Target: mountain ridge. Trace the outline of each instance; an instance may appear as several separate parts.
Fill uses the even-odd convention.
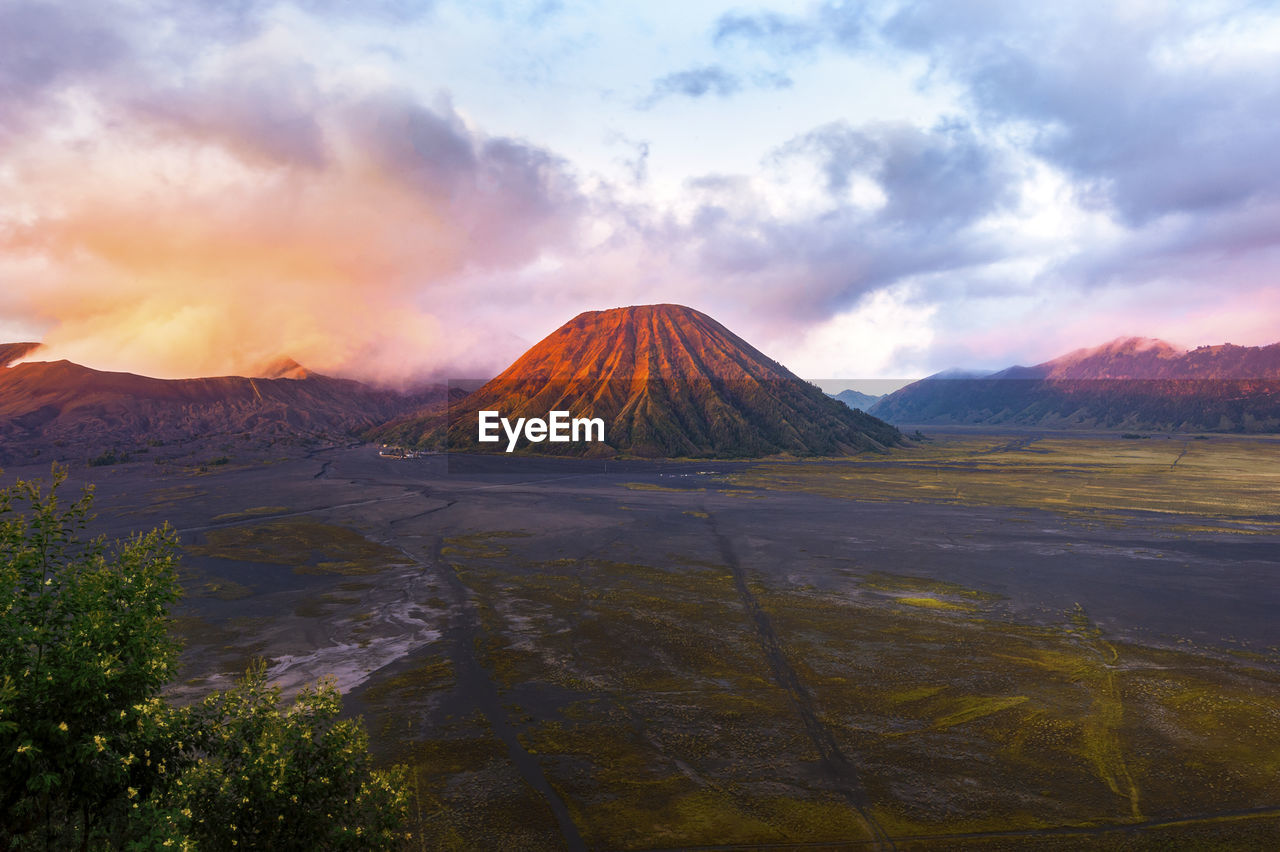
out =
[[[851,408],[855,408],[866,412],[882,396],[878,395],[867,394],[853,389],[846,389],[830,396]]]
[[[1031,367],[1017,366],[979,376],[943,372],[914,383],[884,397],[872,407],[871,413],[897,423],[917,425],[994,424],[1064,428],[1105,428],[1150,430],[1280,432],[1280,343],[1255,347],[1226,344],[1182,351],[1164,341],[1128,336],[1089,349],[1080,349]]]
[[[38,458],[73,460],[108,450],[178,442],[206,443],[232,438],[259,448],[283,441],[294,442],[350,436],[399,415],[444,403],[445,391],[438,387],[407,394],[309,372],[297,364],[278,378],[228,376],[185,379],[159,379],[131,373],[97,370],[67,361],[27,361],[0,368],[0,461],[11,463]],[[11,350],[0,345],[0,355]]]

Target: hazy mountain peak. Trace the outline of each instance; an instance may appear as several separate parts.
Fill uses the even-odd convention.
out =
[[[298,380],[308,378],[312,373],[290,357],[283,356],[268,362],[255,371],[253,377],[268,379],[293,379]]]
[[[23,358],[43,345],[38,342],[19,342],[17,343],[6,343],[0,344],[0,368],[7,367],[12,363]]]
[[[1183,351],[1160,339],[1135,336],[1120,337],[1096,347],[1078,349],[1049,363],[1073,360],[1081,360],[1092,357],[1111,356],[1132,356],[1149,353],[1157,357],[1174,358],[1182,355]]]
[[[1071,379],[1132,378],[1152,378],[1163,375],[1186,353],[1163,340],[1135,336],[1118,338],[1096,347],[1077,350],[1038,366],[1047,378]]]
[[[855,408],[865,411],[869,409],[874,403],[880,399],[882,395],[876,395],[864,393],[853,389],[846,389],[830,396],[838,400],[851,408]]]

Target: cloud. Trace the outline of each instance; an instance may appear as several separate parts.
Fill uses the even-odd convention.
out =
[[[504,365],[511,329],[532,338],[581,309],[674,300],[707,310],[753,340],[818,361],[837,350],[840,334],[884,316],[940,359],[1025,346],[1096,328],[1153,335],[1220,315],[1240,324],[1250,304],[1273,306],[1280,245],[1280,61],[1274,50],[1280,22],[1267,7],[1238,11],[1153,1],[1140,7],[932,2],[816,3],[798,12],[750,9],[687,22],[702,46],[655,80],[652,62],[618,63],[609,91],[649,92],[641,108],[678,98],[697,102],[697,118],[741,129],[724,161],[761,164],[707,175],[686,167],[688,127],[673,133],[664,111],[636,112],[634,101],[590,101],[602,114],[567,111],[560,149],[590,163],[592,133],[603,140],[595,175],[520,131],[534,122],[511,97],[565,91],[543,47],[577,40],[607,54],[608,28],[579,33],[558,4],[489,5],[461,16],[428,2],[130,2],[10,2],[0,6],[0,317],[7,329],[44,329],[54,351],[94,365],[173,375],[241,370],[286,353],[319,370],[400,379],[427,368],[480,374]],[[542,36],[512,53],[539,76],[500,73],[501,95],[477,83],[448,94],[448,63],[419,63],[397,34],[436,13],[472,37],[538,21]],[[846,77],[866,71],[876,80],[910,78],[938,108],[921,117],[903,108],[892,121],[855,118],[879,93]],[[750,123],[754,90],[796,87]],[[899,349],[892,362],[936,369],[919,345]]]
[[[322,97],[308,68],[262,61],[238,65],[231,74],[213,81],[203,81],[180,88],[145,91],[132,96],[128,106],[135,117],[171,139],[200,139],[233,151],[237,157],[265,165],[283,165],[322,168],[328,153],[315,109]]]
[[[31,112],[42,106],[47,98],[70,80],[106,70],[118,64],[127,53],[126,43],[96,15],[97,6],[77,10],[48,3],[26,2],[0,4],[0,134],[14,133],[21,129],[31,117]]]
[[[886,199],[878,218],[904,224],[924,233],[942,224],[967,224],[1015,203],[1020,176],[1001,152],[981,142],[967,123],[953,119],[928,132],[906,123],[872,125],[858,129],[841,122],[825,125],[791,141],[774,155],[782,158],[804,154],[819,159],[829,195],[837,199],[847,194],[854,175],[863,175],[874,181]]]
[[[643,108],[650,107],[665,98],[675,95],[680,95],[692,98],[701,98],[708,95],[726,97],[742,90],[743,86],[741,79],[718,65],[708,65],[668,74],[654,81],[652,92],[640,103]]]
[[[991,350],[991,333],[1015,339],[1007,324],[1018,324],[1043,339],[1059,339],[1046,316],[1073,311],[1092,318],[1073,324],[1073,334],[1091,328],[1146,334],[1168,329],[1238,327],[1261,342],[1255,324],[1240,322],[1242,304],[1275,305],[1275,271],[1280,260],[1280,110],[1279,19],[1272,4],[1030,4],[1001,0],[968,5],[938,0],[907,0],[854,6],[822,2],[794,15],[766,10],[723,15],[712,32],[714,45],[761,48],[785,62],[819,62],[825,52],[900,64],[919,58],[927,69],[917,82],[923,89],[955,98],[951,111],[964,117],[942,133],[901,124],[853,128],[838,120],[798,137],[779,152],[779,158],[806,157],[815,162],[832,200],[883,193],[881,211],[856,238],[887,276],[855,276],[878,287],[895,287],[891,275],[936,274],[895,260],[898,248],[878,230],[893,221],[933,248],[930,228],[941,229],[945,243],[965,235],[985,238],[987,248],[920,293],[948,309],[937,313],[939,353],[964,351],[963,336],[975,334]],[[1028,193],[1047,169],[1057,193]],[[829,223],[824,219],[796,239],[805,246]],[[826,285],[817,290],[848,295],[860,288]]]
[[[349,18],[368,18],[396,23],[402,23],[414,20],[430,14],[438,4],[433,0],[364,0],[354,3],[347,0],[293,0],[299,8],[316,14]],[[555,3],[542,3],[537,14],[543,15],[552,13],[557,7]]]
[[[306,68],[289,64],[238,69],[174,89],[130,90],[126,98],[102,106],[110,120],[88,126],[72,144],[48,144],[49,137],[33,133],[7,151],[10,174],[0,178],[4,197],[23,199],[22,207],[0,206],[0,313],[46,328],[47,357],[68,357],[97,366],[173,376],[247,371],[271,357],[287,353],[317,370],[398,381],[443,364],[487,363],[484,348],[495,330],[448,328],[447,319],[464,310],[468,295],[458,283],[477,270],[512,271],[574,243],[586,207],[576,178],[563,160],[532,144],[475,130],[444,100],[429,108],[411,95],[388,90],[359,92],[327,88]]]
[[[1138,15],[1119,7],[1055,7],[992,3],[979,14],[958,14],[953,4],[923,1],[906,4],[887,26],[887,35],[901,46],[926,53],[966,85],[975,104],[989,122],[1025,123],[1034,128],[1030,149],[1079,181],[1085,200],[1109,206],[1129,225],[1140,226],[1170,212],[1209,210],[1280,192],[1280,151],[1274,142],[1280,134],[1280,119],[1274,106],[1280,96],[1280,57],[1272,51],[1234,51],[1229,42],[1245,35],[1193,6],[1154,4],[1154,15]]]
[[[774,71],[758,70],[744,77],[729,71],[721,65],[705,65],[667,74],[654,81],[651,92],[636,105],[641,109],[648,109],[664,99],[674,96],[680,96],[696,99],[712,96],[724,98],[740,93],[748,87],[758,89],[782,89],[792,87],[793,81],[786,74]]]
[[[749,14],[736,12],[725,13],[716,21],[713,32],[713,41],[720,45],[740,41],[777,55],[790,56],[808,53],[822,45],[831,44],[846,48],[856,48],[863,44],[868,22],[865,9],[862,4],[839,2],[828,2],[815,7],[808,15],[789,15],[771,11],[763,11]]]
[[[911,287],[894,287],[875,292],[860,300],[850,309],[836,314],[804,331],[796,344],[785,346],[779,354],[789,367],[805,378],[857,380],[870,376],[911,376],[923,373],[922,357],[934,340],[933,318],[938,306],[921,300]]]

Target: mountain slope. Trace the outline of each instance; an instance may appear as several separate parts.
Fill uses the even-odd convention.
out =
[[[648,457],[754,457],[786,453],[798,455],[833,455],[878,448],[903,440],[897,430],[868,415],[848,409],[770,359],[705,314],[679,305],[651,305],[582,313],[530,349],[500,375],[450,408],[448,422],[439,417],[407,418],[373,432],[377,439],[418,447],[446,445],[450,450],[490,449],[476,441],[479,410],[497,410],[505,417],[546,417],[551,410],[567,410],[575,417],[604,418],[606,443],[538,444],[538,452],[580,455],[628,455]]]
[[[1280,431],[1280,343],[1264,347],[1208,346],[1184,352],[1162,341],[1142,338],[1123,338],[1092,349],[1079,350],[1033,367],[1013,367],[985,376],[954,376],[941,374],[924,379],[887,396],[871,408],[872,413],[896,423],[928,425],[959,424],[997,424],[1062,428],[1110,428],[1194,431]]]
[[[234,377],[163,380],[126,373],[98,371],[66,361],[23,363],[0,369],[0,460],[10,463],[34,457],[80,459],[110,449],[180,441],[204,441],[232,435],[260,446],[277,441],[341,436],[363,430],[389,418],[444,401],[441,388],[407,395],[354,381],[309,374],[296,365],[284,372],[306,377],[265,379]]]

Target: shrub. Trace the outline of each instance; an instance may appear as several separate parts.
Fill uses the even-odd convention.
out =
[[[67,473],[56,467],[48,494],[38,484],[20,481],[0,493],[0,847],[58,849],[226,847],[288,849],[390,848],[402,838],[406,807],[402,770],[375,771],[367,751],[367,737],[359,721],[337,719],[341,698],[330,683],[304,691],[292,709],[281,708],[279,691],[267,686],[265,668],[259,663],[233,688],[190,708],[173,707],[160,693],[175,671],[177,647],[169,637],[168,607],[178,599],[175,535],[167,526],[109,546],[102,538],[82,540],[92,501],[92,489],[65,507],[56,494]]]

